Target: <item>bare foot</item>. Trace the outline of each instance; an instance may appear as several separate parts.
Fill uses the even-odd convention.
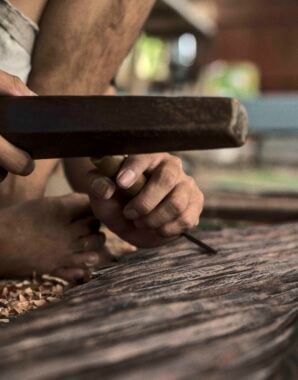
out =
[[[0,208],[12,206],[16,205],[17,203],[21,203],[29,201],[36,199],[40,199],[44,197],[46,187],[50,178],[59,165],[59,160],[40,160],[36,162],[36,166],[34,172],[30,175],[26,177],[22,177],[9,174],[6,178],[1,184],[0,189]]]
[[[59,276],[71,282],[80,282],[87,276],[89,267],[95,267],[110,262],[111,258],[104,246],[105,236],[99,233],[99,223],[92,215],[87,197],[83,195],[73,194],[68,196],[47,198],[29,201],[15,206],[0,209],[0,276],[11,277],[30,276],[34,272],[41,274],[47,273]]]

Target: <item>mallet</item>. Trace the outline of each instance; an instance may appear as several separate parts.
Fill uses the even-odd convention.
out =
[[[228,98],[165,97],[124,97],[112,96],[78,97],[48,96],[44,97],[0,97],[0,134],[19,147],[30,153],[33,159],[135,154],[170,151],[199,150],[240,147],[244,144],[248,132],[246,112],[237,100]]]

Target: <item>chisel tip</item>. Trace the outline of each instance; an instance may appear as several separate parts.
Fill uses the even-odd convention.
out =
[[[196,238],[190,234],[186,232],[181,235],[184,236],[184,237],[198,246],[203,249],[206,254],[211,255],[216,255],[217,253],[217,251],[211,247],[200,240]]]

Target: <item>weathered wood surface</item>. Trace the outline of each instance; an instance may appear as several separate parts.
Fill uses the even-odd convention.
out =
[[[203,216],[209,218],[215,218],[232,220],[253,221],[272,223],[280,223],[294,221],[298,221],[298,194],[283,194],[279,195],[269,194],[256,194],[236,192],[214,192],[210,191],[206,198]]]
[[[61,302],[28,315],[0,331],[0,358],[1,378],[10,380],[81,379],[251,379],[284,378],[285,372],[288,379],[297,379],[297,367],[295,363],[295,340],[297,336],[298,298],[298,224],[204,233],[204,240],[219,250],[219,254],[214,257],[201,256],[194,245],[182,239],[162,249],[139,252],[136,256],[101,271],[100,276],[89,283],[70,291]]]

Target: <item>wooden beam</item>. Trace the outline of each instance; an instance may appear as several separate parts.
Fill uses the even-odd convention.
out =
[[[193,4],[186,0],[161,0],[166,4],[174,10],[175,12],[186,20],[199,31],[207,37],[213,37],[216,33],[217,29],[215,23],[211,19],[206,17],[205,15],[201,15]]]
[[[284,195],[284,196],[261,194],[253,194],[229,191],[225,192],[207,192],[203,214],[204,217],[209,218],[216,218],[225,220],[252,221],[266,223],[278,223],[294,221],[298,221],[298,197]]]
[[[196,6],[187,0],[161,0],[157,4],[145,26],[145,30],[151,34],[179,36],[179,34],[190,32],[197,34],[202,37],[210,39],[213,38],[217,31],[217,27],[214,21],[206,15],[199,12]],[[175,20],[174,23],[170,21],[168,20]]]
[[[182,379],[267,379],[283,370],[288,379],[297,379],[297,367],[295,361],[295,341],[297,337],[298,255],[298,223],[280,226],[224,230],[220,232],[206,232],[203,239],[219,250],[218,255],[213,257],[202,256],[196,246],[182,239],[158,250],[141,251],[118,264],[101,270],[98,278],[83,286],[70,291],[61,302],[29,314],[0,330],[0,362],[2,378],[12,380],[119,379],[123,380]]]

